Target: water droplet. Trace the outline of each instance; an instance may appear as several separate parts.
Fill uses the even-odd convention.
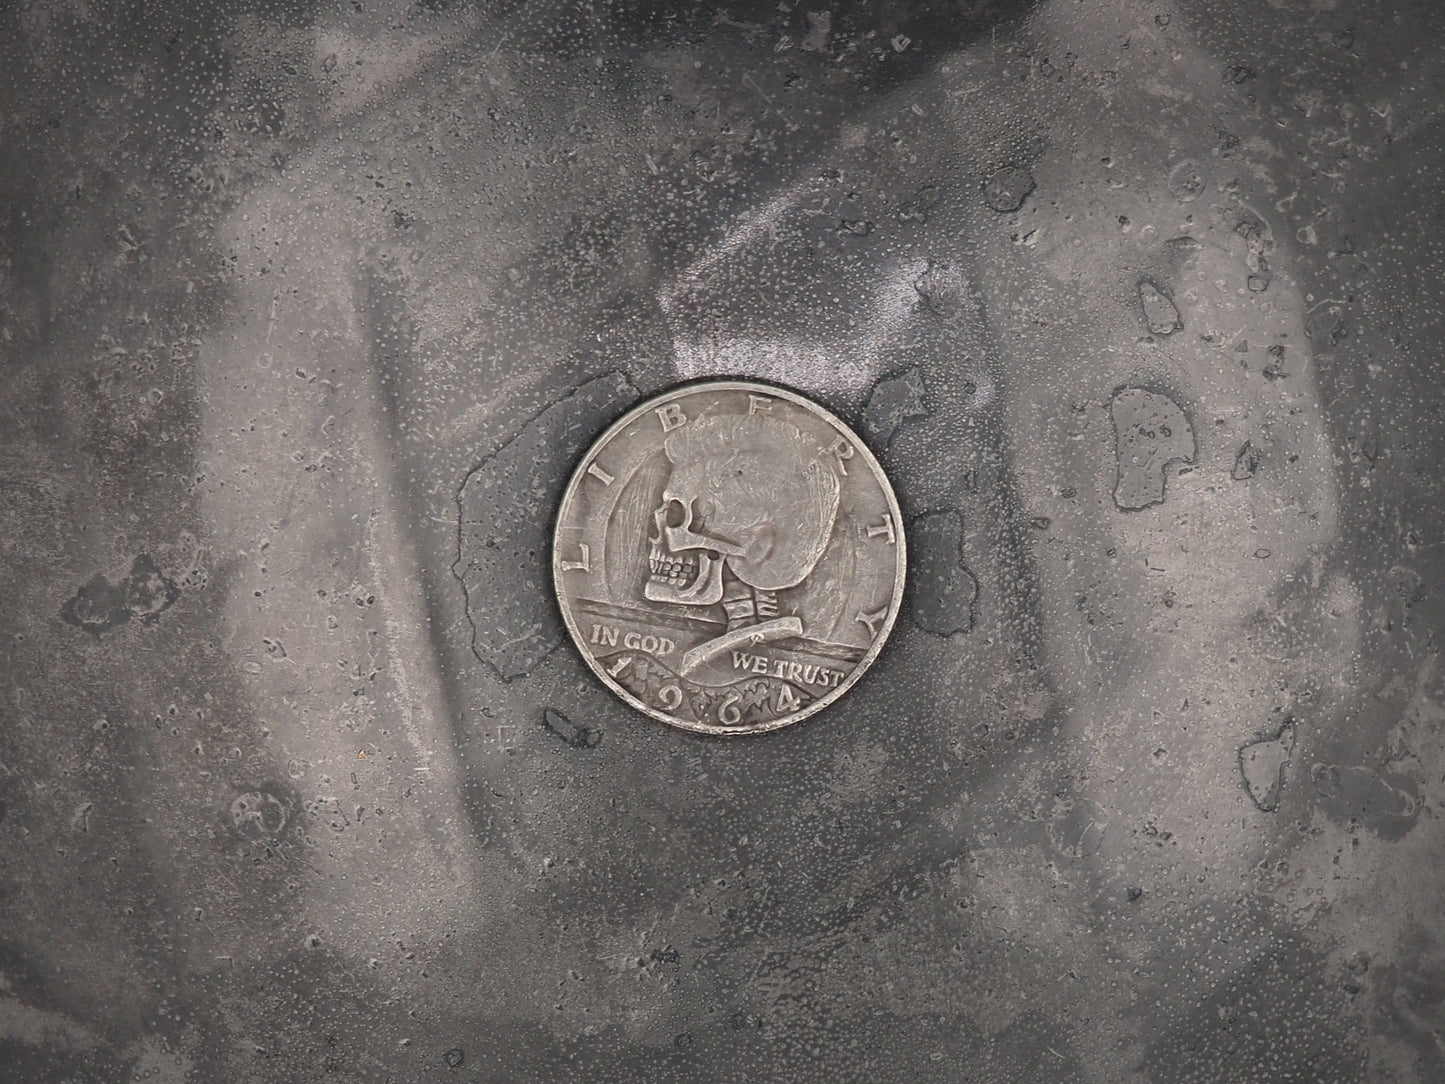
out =
[[[60,613],[64,620],[97,636],[129,620],[130,614],[125,608],[119,591],[110,585],[103,575],[98,574],[79,589],[65,604]]]
[[[1184,327],[1175,303],[1157,286],[1146,279],[1138,284],[1138,294],[1141,311],[1146,325],[1151,333],[1162,336],[1167,336]]]
[[[584,449],[583,439],[599,430],[638,394],[622,374],[608,372],[550,406],[468,474],[458,497],[461,522],[460,556],[452,570],[463,584],[468,618],[473,630],[472,651],[507,681],[526,674],[557,645],[565,634],[559,619],[534,607],[532,586],[550,576],[550,523],[530,506],[536,494],[560,492],[566,482],[566,471]],[[356,595],[357,606],[373,604],[374,597]]]
[[[1200,243],[1190,235],[1181,235],[1169,239],[1165,242],[1167,251],[1172,261],[1180,265],[1188,263],[1199,253]]]
[[[899,220],[904,222],[915,221],[925,224],[928,220],[929,214],[939,201],[940,195],[939,189],[933,185],[925,185],[899,207],[898,214]]]
[[[1199,198],[1205,187],[1205,178],[1200,166],[1192,159],[1185,159],[1175,165],[1168,174],[1167,187],[1172,196],[1180,202],[1189,203]]]
[[[1258,809],[1263,812],[1277,811],[1286,781],[1287,770],[1295,742],[1295,725],[1287,720],[1274,737],[1244,746],[1239,753],[1240,768],[1247,792]]]
[[[1037,186],[1031,173],[1019,166],[1005,166],[990,176],[984,183],[984,196],[986,204],[992,209],[1001,213],[1017,211]]]
[[[1111,408],[1116,437],[1117,481],[1114,493],[1115,504],[1123,511],[1135,511],[1163,501],[1165,493],[1165,470],[1173,462],[1193,463],[1195,456],[1195,434],[1183,410],[1166,395],[1139,388],[1124,388],[1115,394]]]
[[[1232,479],[1239,481],[1246,480],[1255,476],[1260,466],[1260,452],[1248,440],[1239,450],[1231,474]]]
[[[603,731],[599,728],[574,723],[562,713],[551,708],[545,708],[543,715],[543,724],[548,731],[574,748],[594,748],[602,741]]]
[[[230,814],[233,827],[239,836],[252,840],[274,839],[279,836],[287,822],[289,814],[287,804],[273,794],[260,790],[240,794],[230,805]]]
[[[909,528],[912,619],[921,630],[945,637],[971,630],[974,622],[973,608],[978,595],[978,582],[963,562],[963,518],[956,510],[921,515]]]
[[[1095,802],[1085,800],[1066,804],[1054,817],[1049,826],[1049,835],[1055,847],[1063,857],[1076,860],[1090,857],[1100,852],[1107,830],[1107,824],[1103,812]]]
[[[927,416],[929,412],[924,402],[924,386],[919,369],[910,369],[903,374],[878,381],[868,399],[864,413],[864,431],[877,447],[887,448],[898,428],[907,420]]]
[[[1337,766],[1329,764],[1316,763],[1311,770],[1311,778],[1317,792],[1323,797],[1333,797],[1340,793],[1342,785],[1341,773]]]

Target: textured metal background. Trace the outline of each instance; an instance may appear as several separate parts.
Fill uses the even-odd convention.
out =
[[[1437,1081],[1445,1077],[1441,797],[1445,777],[1445,688],[1440,670],[1442,9],[1426,1],[834,4],[90,3],[8,3],[0,24],[0,1072],[11,1081],[453,1080]],[[575,456],[621,409],[680,378],[763,376],[816,396],[872,442],[908,516],[912,576],[900,626],[865,682],[816,719],[752,741],[716,742],[647,721],[603,690],[564,642],[546,567],[550,519]]]

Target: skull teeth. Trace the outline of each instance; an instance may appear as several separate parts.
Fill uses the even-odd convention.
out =
[[[675,555],[659,549],[654,549],[649,559],[649,570],[651,578],[655,581],[678,587],[684,586],[696,578],[699,568],[698,558],[694,555]]]
[[[673,550],[655,542],[649,561],[649,574],[644,589],[644,596],[654,602],[669,602],[688,605],[714,605],[721,599],[723,560],[719,553],[697,549]]]

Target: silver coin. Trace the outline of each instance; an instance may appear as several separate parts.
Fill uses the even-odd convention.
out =
[[[593,445],[576,468],[562,499],[554,536],[553,577],[562,615],[580,653],[597,676],[623,700],[656,719],[695,732],[730,735],[766,732],[806,718],[834,702],[861,678],[880,652],[900,608],[906,565],[905,539],[898,502],[879,464],[861,440],[833,414],[794,392],[755,382],[717,381],[680,386],[639,405],[615,422]]]

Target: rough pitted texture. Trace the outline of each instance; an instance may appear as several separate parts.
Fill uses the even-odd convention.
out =
[[[37,0],[0,6],[0,1081],[833,1081],[1138,1084],[1445,1081],[1445,817],[1445,641],[1440,342],[1445,341],[1445,7],[1435,0],[1059,0],[652,3],[247,0]],[[825,404],[868,440],[896,486],[915,562],[902,617],[868,677],[817,718],[759,739],[717,743],[643,719],[600,686],[557,634],[545,559],[551,515],[580,448],[630,397],[717,375],[782,381]]]

